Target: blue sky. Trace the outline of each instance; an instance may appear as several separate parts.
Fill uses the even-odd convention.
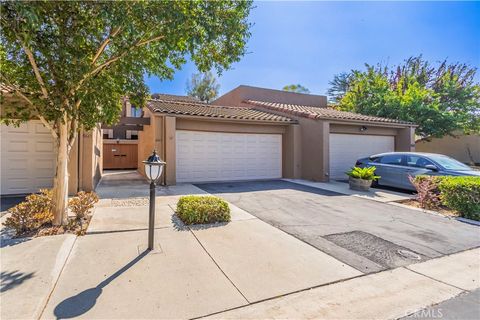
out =
[[[363,68],[364,63],[373,64],[379,62],[398,64],[409,56],[421,54],[430,61],[437,61],[446,58],[452,62],[457,61],[464,62],[476,67],[480,67],[480,2],[280,2],[256,2],[249,19],[255,24],[251,29],[252,35],[248,43],[248,54],[244,56],[240,62],[236,63],[219,78],[220,95],[242,84],[277,89],[281,89],[284,85],[300,83],[316,94],[325,94],[329,82],[335,74],[353,69]],[[161,81],[157,78],[146,79],[152,93],[157,92],[175,94],[185,94],[186,81],[197,70],[192,63],[188,63],[176,73],[173,81]],[[480,77],[477,72],[477,82]]]

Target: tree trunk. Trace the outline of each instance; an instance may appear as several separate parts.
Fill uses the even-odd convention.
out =
[[[58,128],[57,151],[56,173],[54,183],[54,190],[53,199],[54,205],[53,212],[54,216],[53,225],[63,225],[67,223],[67,213],[68,191],[68,123],[61,123]]]

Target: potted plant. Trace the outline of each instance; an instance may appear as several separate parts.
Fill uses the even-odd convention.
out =
[[[349,176],[349,183],[350,189],[354,190],[363,191],[368,191],[373,181],[377,180],[381,177],[376,175],[375,174],[376,167],[372,166],[373,167],[364,167],[366,168],[355,167],[351,168],[351,170],[345,173]]]

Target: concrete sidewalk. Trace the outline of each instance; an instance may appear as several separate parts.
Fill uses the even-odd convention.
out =
[[[472,250],[414,265],[410,268],[403,267],[357,278],[289,295],[214,315],[208,318],[225,319],[352,319],[395,319],[406,316],[431,305],[447,300],[467,291],[479,288],[480,274],[480,249]]]
[[[173,195],[157,196],[155,252],[145,253],[148,206],[130,206],[123,201],[119,207],[106,206],[106,202],[97,207],[86,236],[78,238],[63,271],[42,315],[44,319],[75,317],[93,319],[116,318],[193,318],[247,305],[252,302],[287,294],[292,292],[359,276],[360,272],[299,240],[261,221],[243,210],[231,204],[232,220],[229,224],[204,225],[188,228],[174,217],[175,204],[181,194],[203,191],[190,185],[183,185],[167,190]],[[110,205],[116,203],[114,198]]]
[[[59,276],[75,241],[76,236],[72,235],[57,235],[32,239],[22,239],[2,240],[1,259],[1,308],[0,319],[38,319]]]
[[[415,196],[407,193],[402,193],[394,191],[374,188],[372,188],[368,191],[361,191],[351,190],[348,183],[336,181],[333,180],[329,182],[317,182],[300,179],[282,179],[282,180],[291,182],[307,186],[335,192],[346,195],[349,195],[357,197],[385,203],[411,199]]]

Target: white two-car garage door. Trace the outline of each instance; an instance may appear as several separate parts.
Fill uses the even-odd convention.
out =
[[[266,179],[282,178],[282,136],[278,134],[252,134],[208,132],[176,130],[176,182],[197,182]]]
[[[355,165],[357,159],[375,154],[394,151],[395,145],[394,136],[357,135],[351,134],[336,134],[330,133],[329,150],[330,176],[331,179],[347,179],[345,172]]]
[[[55,156],[53,138],[48,130],[44,127],[40,121],[30,121],[17,127],[1,125],[0,129],[1,143],[1,177],[0,194],[4,195],[11,194],[23,194],[36,192],[41,188],[48,188],[52,187],[55,170]]]

